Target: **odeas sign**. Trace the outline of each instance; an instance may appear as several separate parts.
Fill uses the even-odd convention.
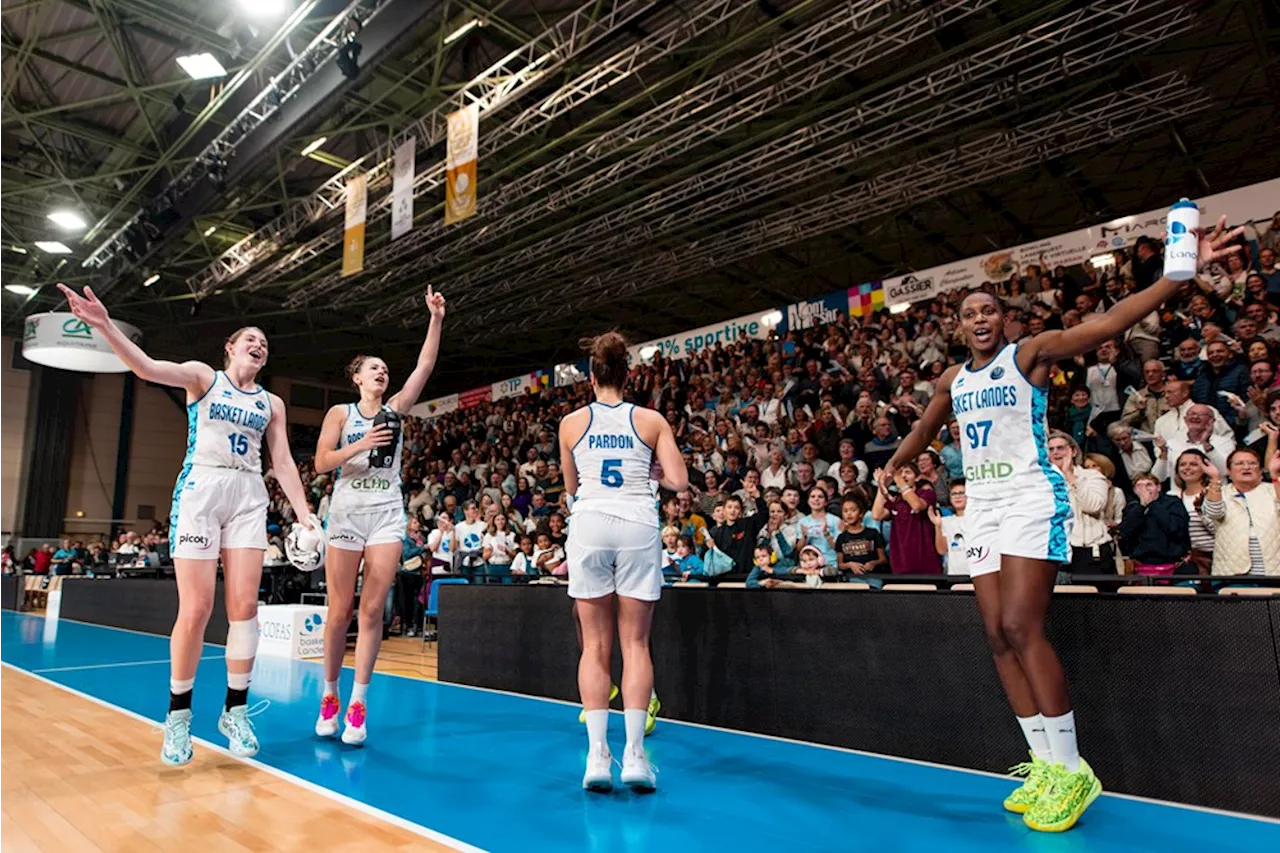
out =
[[[29,316],[25,321],[23,356],[31,362],[54,368],[89,373],[117,373],[128,372],[129,368],[116,356],[102,335],[70,313],[53,312]],[[135,344],[142,339],[141,331],[132,325],[118,321],[112,321]]]
[[[259,655],[291,658],[296,659],[323,657],[324,626],[328,608],[304,605],[266,605],[258,608]]]

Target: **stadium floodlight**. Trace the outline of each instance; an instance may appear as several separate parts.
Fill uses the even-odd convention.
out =
[[[177,57],[176,61],[189,76],[196,80],[217,78],[226,76],[226,70],[216,57],[207,52],[198,54]]]
[[[286,0],[237,0],[237,6],[246,17],[257,20],[262,20],[278,18],[283,14],[286,8]]]
[[[33,244],[43,251],[50,254],[69,254],[72,252],[71,248],[59,241],[37,241]]]
[[[903,302],[892,305],[888,308],[889,313],[894,314],[901,314],[909,311],[913,304],[909,302]]]
[[[149,287],[155,283],[160,279],[160,273],[153,273],[143,281],[143,287]]]
[[[1115,259],[1113,254],[1105,253],[1094,256],[1090,258],[1090,264],[1096,269],[1110,267],[1115,265]]]
[[[216,230],[216,226],[211,225],[203,231],[202,236],[208,237],[214,234]]]
[[[460,39],[474,28],[484,24],[479,18],[472,18],[445,37],[444,44],[450,44]]]
[[[17,284],[9,284],[4,286],[5,290],[11,293],[22,296],[30,296],[37,292],[36,288],[31,287],[27,285]]]
[[[301,155],[305,157],[312,154],[321,148],[327,141],[327,137],[323,136],[314,140],[310,143],[301,151]]]
[[[78,214],[72,211],[66,210],[51,211],[47,216],[48,219],[63,228],[69,230],[83,230],[87,225],[84,219]]]
[[[781,322],[783,318],[783,313],[779,310],[774,310],[764,315],[761,319],[762,325],[769,328],[776,328]]]
[[[642,361],[648,361],[654,357],[660,350],[659,346],[651,345],[642,348],[639,352],[639,355]]]

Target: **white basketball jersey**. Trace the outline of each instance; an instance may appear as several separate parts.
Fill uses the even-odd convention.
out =
[[[967,495],[970,501],[985,507],[1011,504],[1061,490],[1065,497],[1066,487],[1062,473],[1050,463],[1047,450],[1047,390],[1032,385],[1016,362],[1017,346],[1008,343],[983,369],[974,370],[966,363],[957,374],[951,385],[953,409],[958,421]]]
[[[574,514],[583,511],[597,512],[658,527],[658,516],[656,504],[657,484],[650,476],[654,451],[639,437],[634,425],[635,405],[628,403],[610,405],[594,402],[588,406],[590,420],[586,431],[571,450],[578,473],[579,484],[574,507]]]
[[[390,467],[371,467],[369,453],[360,453],[345,462],[337,471],[329,512],[340,510],[347,513],[371,511],[403,506],[401,483],[401,441],[397,439]],[[338,448],[345,447],[359,441],[373,427],[374,417],[364,417],[356,404],[348,404],[346,416],[339,439]]]
[[[224,468],[261,473],[261,451],[264,433],[271,416],[271,404],[266,390],[259,386],[256,391],[246,392],[236,387],[222,371],[216,371],[213,383],[200,399],[188,404],[188,442],[184,465]]]

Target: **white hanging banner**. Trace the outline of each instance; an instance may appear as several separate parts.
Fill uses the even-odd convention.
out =
[[[415,177],[415,153],[416,139],[411,137],[397,147],[394,153],[392,207],[391,239],[395,240],[412,229],[414,213],[413,206],[413,188]]]
[[[28,360],[48,367],[90,373],[121,373],[129,370],[112,350],[102,335],[70,313],[43,313],[28,317],[25,322],[23,356]],[[135,344],[143,338],[140,330],[129,324],[116,320],[111,321]]]

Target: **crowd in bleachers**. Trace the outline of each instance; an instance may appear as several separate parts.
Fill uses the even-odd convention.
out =
[[[944,368],[967,357],[958,318],[960,291],[895,312],[884,311],[758,340],[746,338],[709,347],[680,360],[657,355],[633,368],[627,397],[665,414],[683,450],[692,483],[688,493],[659,495],[666,574],[677,581],[741,572],[751,587],[816,576],[829,581],[874,573],[918,574],[966,571],[959,523],[965,507],[964,468],[953,421],[887,492],[876,487],[880,471],[924,409]],[[1279,215],[1249,236],[1239,257],[1186,284],[1180,296],[1095,353],[1053,366],[1050,391],[1051,457],[1073,484],[1072,570],[1079,573],[1192,573],[1280,575],[1280,516],[1275,489],[1261,483],[1278,475],[1280,270],[1275,268]],[[405,542],[405,558],[441,573],[563,576],[567,509],[555,430],[562,416],[590,400],[590,387],[582,382],[406,423],[403,476],[412,529]],[[1160,276],[1160,242],[1144,239],[1101,264],[1016,271],[1008,281],[983,283],[1006,304],[1006,334],[1011,340],[1084,322]],[[303,471],[321,515],[332,487],[329,477]],[[273,507],[280,523],[289,521],[287,501],[273,487]]]

